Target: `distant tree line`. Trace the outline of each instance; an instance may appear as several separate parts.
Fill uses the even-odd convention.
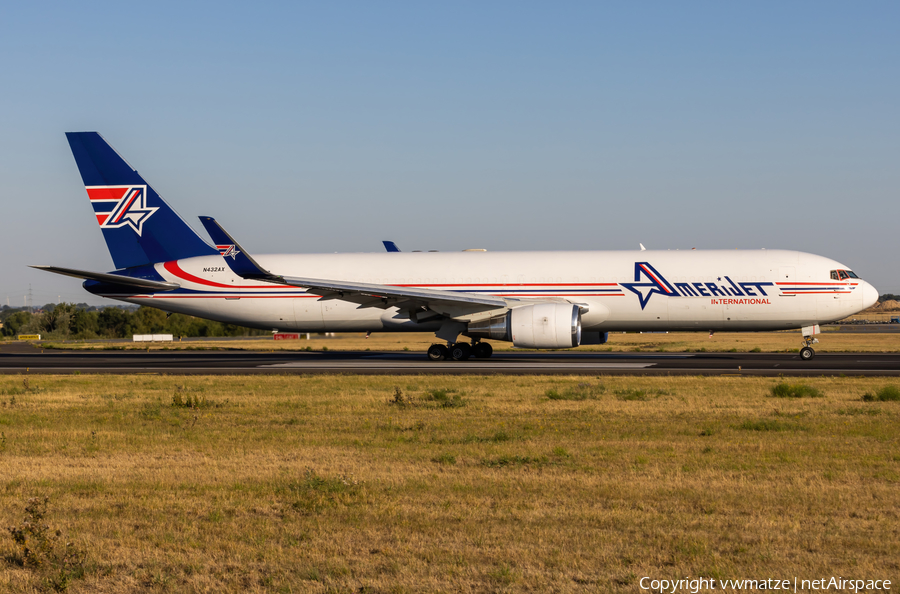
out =
[[[900,295],[891,294],[887,293],[889,294],[884,294],[879,297],[879,302],[882,302],[890,300],[895,300],[900,301]]]
[[[134,334],[171,334],[175,336],[197,337],[246,336],[265,335],[269,332],[174,313],[167,317],[165,312],[155,308],[93,307],[82,304],[48,304],[33,313],[26,309],[3,306],[0,310],[0,321],[4,322],[0,333],[6,337],[22,334],[41,334],[43,338],[58,339],[129,338]]]

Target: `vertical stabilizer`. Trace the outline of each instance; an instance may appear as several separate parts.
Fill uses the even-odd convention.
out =
[[[214,255],[219,253],[198,235],[97,132],[73,132],[66,135],[84,183],[97,221],[102,231],[115,266],[119,269],[204,255]]]

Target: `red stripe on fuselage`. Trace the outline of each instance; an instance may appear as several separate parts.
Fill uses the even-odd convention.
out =
[[[589,287],[617,286],[617,283],[510,283],[506,284],[492,283],[460,283],[458,284],[390,284],[384,286],[394,287],[502,287],[507,289],[517,287],[576,287],[580,286]],[[213,287],[233,289],[258,289],[263,288],[292,289],[297,288],[274,285],[263,285],[241,286],[218,283],[195,276],[181,269],[177,261],[164,262],[164,268],[177,277],[194,283]]]
[[[216,294],[207,294],[205,295],[154,295],[148,296],[145,298],[162,299],[219,299],[238,300],[261,299],[289,299],[312,298],[318,299],[320,295],[284,295],[256,296]],[[143,298],[145,297],[132,296],[129,298]]]
[[[419,287],[423,288],[428,287],[491,287],[495,286],[504,287],[531,287],[542,286],[553,287],[557,286],[566,287],[574,287],[583,286],[590,287],[613,286],[618,286],[618,283],[439,283],[433,284],[394,284],[385,286],[406,287]]]
[[[842,283],[838,281],[833,281],[831,282],[779,282],[774,284],[781,286],[782,285],[808,285],[831,286],[847,286],[847,283]],[[850,283],[850,286],[855,286],[859,283]],[[752,283],[746,283],[749,284],[754,284]]]
[[[164,268],[176,277],[193,283],[209,287],[228,289],[232,291],[239,289],[258,289],[298,290],[292,286],[266,285],[237,285],[220,283],[199,277],[185,271],[181,268],[177,261],[170,261],[163,264]],[[482,284],[409,284],[385,285],[392,287],[501,287],[509,289],[515,287],[541,287],[545,286],[572,287],[583,286],[588,287],[617,286],[617,283],[515,283],[507,284],[486,283]],[[553,297],[568,296],[575,297],[598,296],[624,296],[620,293],[590,294],[579,293],[575,294],[559,293],[561,294],[498,294],[494,296],[527,297]],[[202,296],[192,296],[160,295],[153,298],[222,298],[218,295]],[[241,298],[281,298],[281,296],[241,296]],[[303,297],[319,298],[318,294]],[[284,296],[283,298],[289,298],[295,296]]]
[[[177,261],[164,262],[164,268],[177,277],[184,280],[201,285],[232,290],[239,289],[284,289],[296,291],[297,287],[273,285],[236,285],[219,283],[198,277],[187,272],[181,269]]]
[[[237,300],[270,299],[307,298],[312,298],[319,299],[319,295],[304,294],[298,295],[257,295],[235,294],[236,295],[208,293],[210,294],[194,295],[128,295],[129,298],[176,299],[222,299]],[[511,297],[562,297],[566,296],[577,297],[591,296],[598,297],[605,297],[624,296],[624,294],[597,294],[593,295],[575,294],[560,294],[548,295],[544,294],[524,295],[519,294],[507,295],[494,295],[500,297],[508,296]],[[107,294],[103,294],[104,297],[114,297],[113,295]]]

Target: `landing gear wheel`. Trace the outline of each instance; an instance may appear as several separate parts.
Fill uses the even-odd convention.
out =
[[[491,357],[493,350],[491,345],[487,343],[479,342],[472,347],[472,356],[479,358],[487,358]]]
[[[441,361],[447,358],[448,354],[448,349],[444,345],[438,344],[433,344],[428,348],[427,352],[427,356],[429,360],[434,361]]]
[[[449,348],[449,357],[455,361],[464,361],[469,359],[472,354],[472,347],[467,343],[457,343]]]
[[[807,361],[812,360],[815,355],[815,351],[810,347],[803,347],[800,351],[800,356],[802,360]]]

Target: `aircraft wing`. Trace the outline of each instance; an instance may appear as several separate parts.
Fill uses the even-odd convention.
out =
[[[180,288],[180,284],[175,283],[163,282],[108,273],[103,273],[52,266],[40,265],[31,265],[30,267],[37,269],[82,279],[93,280],[100,282],[135,287],[140,289],[160,291],[168,291]]]
[[[358,303],[362,307],[397,307],[414,311],[426,308],[451,317],[464,316],[497,309],[506,309],[525,302],[519,300],[472,293],[386,285],[277,275],[263,268],[211,217],[199,217],[202,223],[223,255],[226,262],[235,274],[243,278],[303,288],[326,299],[337,299]]]
[[[357,283],[287,276],[273,276],[271,282],[304,288],[309,292],[320,295],[325,299],[337,299],[357,303],[363,307],[381,307],[385,308],[394,306],[413,310],[423,306],[452,317],[491,310],[508,308],[510,304],[502,298],[468,293],[373,284]]]

